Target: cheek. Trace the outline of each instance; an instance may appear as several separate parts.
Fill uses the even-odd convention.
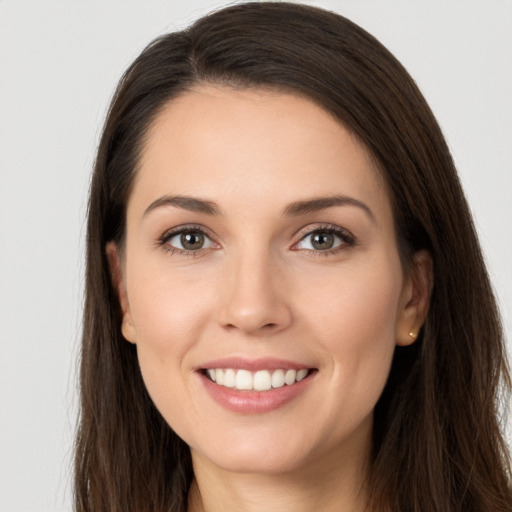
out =
[[[182,271],[174,272],[165,267],[165,264],[155,265],[146,268],[142,265],[137,265],[135,258],[127,280],[130,309],[137,337],[137,344],[151,345],[155,351],[170,352],[175,356],[179,354],[186,348],[187,342],[201,326],[199,313],[203,308],[204,296],[201,291],[204,284],[193,272]]]
[[[324,275],[312,274],[309,282],[303,281],[302,299],[297,300],[297,305],[304,304],[303,314],[317,319],[316,324],[323,338],[331,340],[335,345],[348,343],[352,340],[358,340],[358,345],[363,339],[371,344],[394,337],[402,284],[401,266],[388,257],[376,261],[372,260],[365,266],[348,266],[337,272],[330,271]]]
[[[204,325],[204,316],[199,313],[204,310],[203,299],[196,280],[184,273],[178,274],[184,276],[179,280],[176,273],[155,265],[151,266],[137,265],[137,260],[133,258],[127,274],[127,284],[131,317],[135,329],[138,360],[147,389],[158,408],[162,404],[166,403],[169,408],[169,390],[176,399],[170,405],[179,408],[184,383],[183,376],[190,372],[187,363],[187,356],[199,337]]]
[[[188,286],[182,287],[175,279],[173,283],[161,272],[156,280],[151,276],[138,274],[138,280],[132,282],[130,306],[136,333],[137,355],[142,376],[147,390],[153,402],[168,423],[179,435],[192,431],[194,427],[190,419],[200,414],[191,410],[193,403],[189,395],[191,372],[187,357],[198,338],[203,327],[199,318],[198,311],[197,291]]]
[[[317,292],[306,294],[308,307],[303,309],[302,316],[309,320],[318,343],[318,349],[327,359],[327,365],[331,370],[332,391],[341,398],[340,389],[349,389],[354,402],[360,401],[371,408],[379,397],[387,379],[396,342],[396,327],[402,282],[402,275],[399,263],[389,264],[394,261],[388,257],[363,267],[346,269],[335,277],[331,274],[330,278],[322,288],[317,287]]]

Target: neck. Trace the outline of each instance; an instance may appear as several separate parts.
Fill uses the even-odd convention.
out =
[[[367,484],[369,453],[357,453],[347,454],[333,453],[329,456],[312,462],[304,469],[299,469],[283,474],[268,474],[236,473],[223,470],[192,450],[195,477],[190,490],[188,512],[223,512],[227,510],[235,510],[239,512],[260,512],[272,510],[283,512],[310,512],[315,509],[325,512],[362,512],[366,510],[367,502]]]

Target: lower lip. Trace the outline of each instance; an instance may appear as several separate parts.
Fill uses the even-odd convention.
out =
[[[198,373],[206,389],[214,400],[223,407],[231,411],[244,414],[256,414],[268,412],[278,409],[291,401],[306,390],[313,378],[316,372],[312,372],[304,379],[291,385],[284,385],[283,387],[271,389],[267,391],[242,391],[216,384],[201,373]]]

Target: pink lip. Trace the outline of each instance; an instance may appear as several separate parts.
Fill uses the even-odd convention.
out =
[[[216,403],[228,410],[242,414],[260,414],[275,410],[285,405],[303,393],[310,385],[316,375],[317,371],[310,372],[308,376],[299,382],[289,385],[264,391],[243,391],[216,384],[207,377],[200,368],[196,373],[201,380],[203,386]],[[286,364],[282,361],[273,360],[269,366],[269,360],[251,361],[249,365],[247,361],[235,365],[236,361],[231,358],[227,360],[219,360],[210,362],[205,368],[222,368],[245,369],[253,371],[260,369],[294,369],[307,368],[307,366],[290,363]]]
[[[283,370],[293,369],[297,370],[305,368],[306,369],[312,368],[312,365],[298,363],[286,360],[273,358],[265,358],[249,359],[242,357],[234,357],[229,357],[213,360],[205,363],[196,369],[199,370],[220,368],[245,369],[251,371],[263,370],[264,369],[268,370],[285,369]]]

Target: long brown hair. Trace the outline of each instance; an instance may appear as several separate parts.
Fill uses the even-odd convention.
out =
[[[86,289],[80,380],[81,405],[76,444],[75,486],[76,512],[185,511],[192,470],[188,447],[173,432],[151,402],[141,377],[134,346],[122,340],[119,303],[111,282],[105,248],[111,239],[122,244],[125,227],[125,207],[149,126],[166,103],[196,84],[211,83],[240,87],[264,87],[298,93],[318,103],[340,120],[371,151],[386,181],[394,210],[400,253],[406,267],[415,251],[428,248],[433,258],[435,281],[429,313],[418,340],[411,347],[397,347],[389,379],[375,410],[372,468],[370,480],[371,511],[478,512],[512,511],[512,497],[509,454],[500,429],[499,411],[510,387],[500,320],[472,220],[448,147],[434,117],[416,85],[398,61],[373,37],[344,17],[316,8],[286,3],[250,3],[226,8],[201,19],[187,30],[162,36],[150,44],[124,74],[113,98],[99,145],[91,187],[88,215]]]

